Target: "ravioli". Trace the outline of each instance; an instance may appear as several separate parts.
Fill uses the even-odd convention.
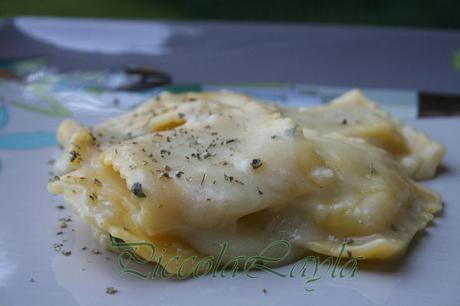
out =
[[[303,127],[317,131],[323,134],[337,132],[346,136],[362,138],[371,144],[384,149],[393,154],[407,174],[414,179],[428,179],[434,176],[437,168],[444,156],[446,151],[445,146],[432,140],[428,136],[393,118],[386,112],[379,108],[377,104],[366,98],[360,90],[352,90],[323,106],[312,108],[296,108],[283,110],[284,115],[291,117]]]
[[[292,246],[292,253],[279,264],[290,262],[311,251],[327,255],[348,257],[339,251],[344,241],[350,242],[347,249],[354,255],[370,259],[386,260],[402,254],[417,231],[424,228],[442,208],[442,200],[438,194],[414,182],[408,175],[426,177],[433,174],[427,165],[430,161],[435,169],[440,160],[422,155],[414,147],[438,144],[414,130],[404,134],[405,127],[354,92],[341,98],[346,101],[356,98],[363,109],[350,107],[347,102],[333,102],[330,106],[296,112],[266,104],[248,96],[225,92],[213,93],[163,94],[128,113],[88,129],[72,120],[65,120],[58,129],[58,139],[63,147],[63,154],[54,167],[59,179],[49,183],[48,188],[52,194],[64,194],[64,198],[82,219],[94,228],[97,238],[104,244],[111,235],[129,243],[148,242],[164,250],[166,260],[175,256],[217,257],[220,243],[229,242],[224,260],[243,255],[254,255],[274,240],[288,240]],[[334,126],[338,113],[347,116],[347,120],[361,120],[345,130]],[[421,156],[418,166],[411,172],[404,164],[404,158],[414,155]],[[390,128],[377,131],[365,115],[366,111]],[[170,273],[178,273],[179,265],[174,263],[165,267]],[[151,260],[146,249],[137,249],[138,254],[147,260]]]

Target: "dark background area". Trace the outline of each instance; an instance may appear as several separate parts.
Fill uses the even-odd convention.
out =
[[[460,29],[460,0],[407,0],[403,1],[379,0],[370,1],[360,0],[333,0],[329,1],[313,0],[259,0],[255,1],[241,0],[117,0],[31,0],[27,1],[15,0],[0,0],[0,17],[9,17],[20,15],[91,17],[112,18],[122,18],[204,20],[270,21],[285,22],[352,24],[443,28]]]

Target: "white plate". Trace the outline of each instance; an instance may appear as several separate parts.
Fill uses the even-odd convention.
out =
[[[249,278],[243,273],[222,278],[209,276],[181,281],[155,279],[150,281],[131,276],[120,276],[117,256],[104,251],[98,255],[92,254],[91,249],[100,248],[92,237],[87,226],[79,221],[68,208],[59,211],[55,206],[63,203],[62,198],[51,196],[46,189],[48,174],[51,168],[47,161],[57,152],[52,135],[62,118],[50,116],[15,107],[7,101],[0,106],[8,111],[9,121],[3,128],[0,120],[0,226],[0,305],[129,305],[177,305],[181,304],[198,305],[276,305],[280,304],[303,305],[460,305],[460,207],[459,202],[460,158],[460,119],[428,119],[413,121],[415,126],[447,145],[449,150],[438,178],[422,183],[441,193],[445,202],[445,208],[442,214],[436,218],[434,224],[416,238],[411,245],[408,254],[398,262],[369,265],[360,262],[357,277],[332,278],[330,273],[325,274],[317,281],[307,285],[315,291],[305,292],[304,285],[311,276],[313,266],[309,266],[306,278],[282,278],[267,272],[257,272],[255,278]],[[72,221],[62,235],[55,235],[60,230],[58,218],[72,216]],[[71,256],[64,256],[53,249],[53,244],[64,240],[64,249],[72,251]],[[112,287],[120,291],[113,295],[106,294],[106,287]],[[292,266],[276,269],[288,273]],[[88,246],[88,251],[81,250],[81,246]],[[36,131],[46,132],[41,134],[31,133]]]

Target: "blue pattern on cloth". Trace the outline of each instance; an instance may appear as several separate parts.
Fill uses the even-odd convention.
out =
[[[0,128],[1,128],[5,127],[9,120],[9,114],[5,106],[4,105],[0,105]]]
[[[57,140],[54,132],[13,132],[11,133],[4,133],[0,134],[0,149],[21,150],[43,148],[57,145]]]

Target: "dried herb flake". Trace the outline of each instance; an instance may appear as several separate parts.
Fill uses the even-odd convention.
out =
[[[251,165],[253,169],[256,169],[262,166],[263,164],[261,160],[257,158],[255,160],[254,158],[251,162]]]
[[[142,184],[138,182],[137,182],[133,184],[131,188],[131,191],[136,197],[141,198],[145,198],[146,196],[142,189]]]

